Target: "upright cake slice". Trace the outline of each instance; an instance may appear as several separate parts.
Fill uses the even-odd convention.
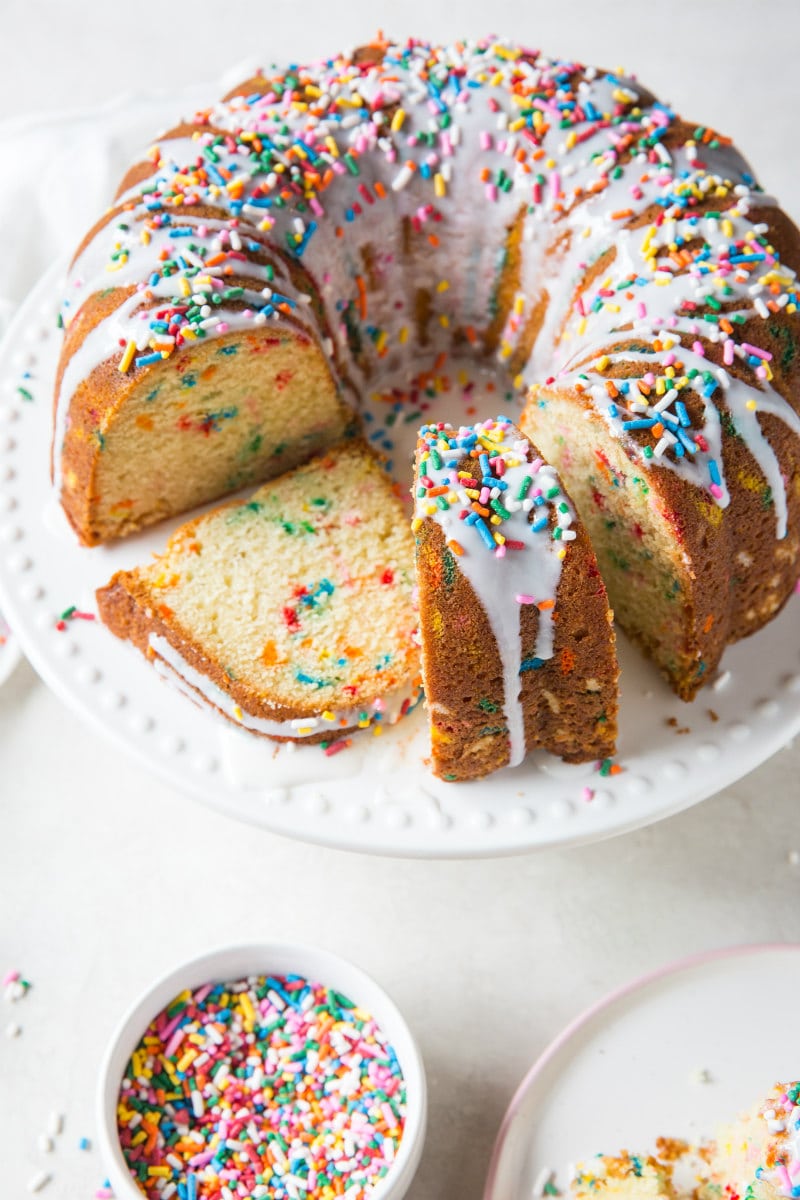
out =
[[[540,746],[570,761],[583,761],[613,754],[616,732],[618,671],[611,614],[592,548],[556,473],[508,419],[502,417],[458,430],[443,423],[422,428],[416,454],[415,505],[416,563],[424,685],[431,725],[433,770],[446,781],[479,778],[505,765],[518,765],[529,751]]]
[[[375,733],[407,711],[419,696],[419,654],[414,638],[416,619],[413,603],[413,542],[402,507],[380,462],[362,442],[343,444],[259,489],[248,501],[228,503],[181,527],[169,541],[165,554],[148,566],[118,573],[97,595],[101,618],[116,636],[129,639],[152,660],[161,674],[251,731],[280,740],[328,741],[347,731],[372,726]]]

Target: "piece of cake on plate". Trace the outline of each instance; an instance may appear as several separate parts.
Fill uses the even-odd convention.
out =
[[[351,732],[371,727],[375,733],[405,714],[420,698],[419,659],[413,598],[413,541],[400,499],[381,462],[363,442],[351,440],[267,484],[246,499],[223,505],[181,526],[154,563],[118,573],[97,595],[101,619],[116,636],[132,641],[152,662],[160,674],[196,701],[207,704],[249,731],[281,741],[332,742]]]

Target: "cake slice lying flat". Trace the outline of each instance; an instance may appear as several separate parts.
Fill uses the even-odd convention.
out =
[[[618,672],[611,614],[593,551],[557,475],[513,424],[502,417],[458,430],[446,424],[424,426],[418,440],[414,489],[417,580],[425,694],[430,718],[433,771],[444,780],[473,780],[506,765],[517,765],[529,751],[539,746],[573,762],[612,755],[615,746]]]
[[[119,637],[131,640],[175,684],[249,730],[278,740],[329,741],[353,729],[372,727],[375,733],[404,714],[419,697],[419,652],[414,640],[416,619],[413,603],[413,540],[401,504],[378,458],[361,442],[344,443],[259,489],[248,501],[228,503],[180,527],[155,563],[117,574],[97,595],[101,619]]]
[[[772,1200],[800,1196],[800,1082],[777,1083],[764,1099],[733,1123],[725,1127],[719,1132],[709,1163],[709,1182],[703,1185],[698,1193],[699,1200],[714,1200],[719,1197],[731,1200],[735,1197],[749,1197],[753,1200]]]

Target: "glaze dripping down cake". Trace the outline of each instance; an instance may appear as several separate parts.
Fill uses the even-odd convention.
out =
[[[422,428],[417,451],[414,489],[416,553],[424,688],[430,720],[433,769],[444,780],[466,780],[507,765],[517,766],[529,751],[539,746],[574,762],[613,755],[616,733],[617,675],[612,616],[591,546],[556,473],[506,417],[458,429],[441,423]]]
[[[220,101],[170,129],[124,177],[113,205],[86,236],[70,268],[63,313],[65,333],[54,403],[53,472],[64,510],[83,544],[95,545],[284,472],[358,430],[374,380],[433,364],[454,349],[500,365],[527,406],[518,423],[558,473],[592,542],[617,620],[685,700],[713,676],[725,647],[769,622],[790,596],[800,569],[800,418],[798,414],[798,232],[726,137],[680,118],[633,78],[564,60],[494,37],[442,45],[379,38],[354,52],[253,76]],[[396,413],[388,411],[364,430],[389,449]],[[491,761],[515,759],[508,747]]]

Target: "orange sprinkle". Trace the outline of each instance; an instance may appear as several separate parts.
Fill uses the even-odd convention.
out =
[[[359,274],[356,279],[359,295],[359,310],[362,320],[365,320],[367,316],[367,297],[365,279]]]
[[[458,556],[460,556],[464,554],[463,548],[458,541],[451,539],[447,541],[447,546],[452,552]]]
[[[537,608],[541,611],[545,611],[553,609],[555,606],[555,600],[545,600],[537,603]]]
[[[629,209],[619,210],[611,214],[611,219],[618,220],[625,219],[633,215],[633,210]]]

